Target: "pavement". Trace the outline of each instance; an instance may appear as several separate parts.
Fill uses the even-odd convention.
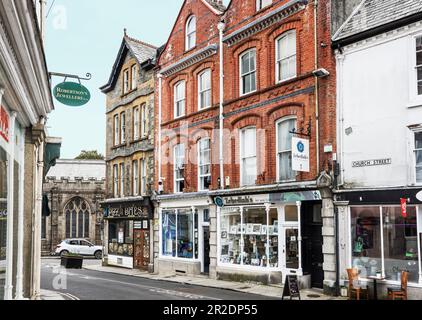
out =
[[[239,292],[270,297],[271,298],[282,298],[283,287],[280,285],[265,285],[248,282],[243,282],[243,283],[211,279],[205,276],[193,276],[169,275],[165,276],[156,274],[152,274],[138,270],[120,268],[118,267],[104,266],[97,264],[88,264],[83,267],[86,270],[123,275],[130,276],[158,281],[162,281],[210,288],[215,288]],[[347,300],[346,298],[338,297],[325,296],[322,291],[313,289],[311,290],[301,290],[301,296],[302,300]]]

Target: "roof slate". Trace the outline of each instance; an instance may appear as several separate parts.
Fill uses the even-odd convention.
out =
[[[134,39],[130,37],[126,36],[126,42],[129,48],[136,58],[140,64],[141,64],[146,61],[155,57],[157,51],[156,47],[138,40]]]
[[[355,35],[390,23],[410,16],[422,12],[422,0],[363,0],[359,6],[340,29],[334,36],[333,40],[336,41],[350,37]]]

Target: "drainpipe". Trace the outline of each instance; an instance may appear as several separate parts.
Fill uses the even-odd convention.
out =
[[[315,108],[316,124],[316,149],[317,151],[316,156],[318,176],[320,172],[320,145],[319,122],[319,78],[315,74],[315,97],[316,101],[315,104],[316,110]],[[317,29],[318,25],[317,23],[318,11],[317,13],[318,5],[318,0],[314,0],[314,32],[315,54],[315,69],[313,70],[318,70],[319,61],[318,48],[319,48],[318,43],[318,33]]]
[[[219,38],[220,60],[220,99],[219,130],[219,154],[220,176],[220,189],[224,190],[224,155],[223,151],[224,135],[224,44],[223,40],[224,30],[226,26],[222,20],[217,27],[219,31]]]
[[[162,170],[162,78],[162,74],[158,74],[159,86],[158,109],[158,163],[158,177],[159,189],[159,193],[161,192],[163,187]]]
[[[24,170],[25,162],[24,151],[24,147],[21,148],[20,160],[19,183],[19,191],[18,222],[18,250],[17,265],[16,288],[16,300],[24,300],[23,291],[23,262],[24,230],[24,175],[25,177]],[[23,132],[19,140],[23,142],[25,138]]]
[[[15,135],[15,128],[16,112],[12,112],[10,119],[10,128],[9,135],[10,139],[9,144],[9,151],[7,163],[8,178],[7,182],[7,243],[6,260],[7,266],[6,273],[5,296],[5,300],[13,300],[13,247],[14,240],[13,238],[14,234],[13,230],[14,224],[13,222],[14,218],[14,175]]]

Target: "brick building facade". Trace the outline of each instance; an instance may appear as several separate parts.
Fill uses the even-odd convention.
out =
[[[290,274],[299,275],[304,285],[333,290],[336,281],[334,210],[330,187],[335,148],[335,64],[330,46],[330,1],[241,1],[233,0],[227,9],[219,1],[191,0],[184,3],[167,44],[157,61],[156,126],[156,186],[158,190],[155,235],[156,268],[159,272],[208,273],[213,278],[238,280],[251,279],[263,282],[281,282],[284,276]],[[292,170],[292,137],[297,137],[309,142],[310,172],[296,172]],[[224,93],[220,100],[220,59],[223,59]],[[220,152],[220,109],[223,117],[222,158]],[[209,71],[211,77],[201,77]],[[225,167],[221,173],[221,162]]]

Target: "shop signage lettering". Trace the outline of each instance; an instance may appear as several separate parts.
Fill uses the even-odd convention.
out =
[[[252,204],[269,202],[270,198],[268,194],[267,195],[255,196],[248,196],[228,197],[224,198],[224,205],[228,206],[245,204],[244,205]]]
[[[310,172],[310,144],[308,139],[294,137],[292,140],[292,170],[299,172]]]
[[[391,165],[392,163],[392,159],[390,158],[388,159],[369,160],[361,161],[356,161],[352,162],[352,167],[354,168],[365,167],[378,166],[382,166]]]
[[[6,209],[4,210],[0,210],[0,219],[3,218],[7,218],[7,210]]]
[[[147,208],[137,206],[134,206],[130,207],[124,207],[126,208],[120,207],[110,208],[108,218],[148,218],[148,212]]]
[[[81,84],[74,82],[63,82],[55,87],[53,93],[55,98],[60,102],[68,106],[75,107],[83,106],[89,102],[91,98],[91,95],[88,89]]]
[[[1,106],[0,113],[0,136],[7,142],[9,142],[9,116],[3,106]]]
[[[224,206],[249,205],[255,204],[274,203],[293,203],[299,201],[318,201],[322,199],[321,194],[318,190],[313,191],[305,191],[293,192],[279,193],[256,195],[243,196],[231,197],[227,197],[223,198]],[[214,200],[217,206],[217,200]]]

